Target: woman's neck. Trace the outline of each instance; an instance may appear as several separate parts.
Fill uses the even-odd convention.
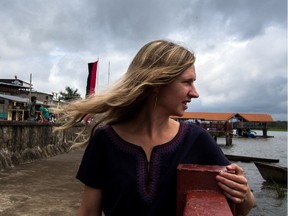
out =
[[[175,135],[176,135],[179,129],[179,123],[167,116],[160,115],[158,116],[152,113],[148,113],[142,110],[137,116],[137,117],[127,122],[120,123],[112,126],[116,132],[123,138],[132,143],[136,143],[130,141],[136,140],[139,136],[139,139],[144,139],[152,143],[165,143],[169,139]]]

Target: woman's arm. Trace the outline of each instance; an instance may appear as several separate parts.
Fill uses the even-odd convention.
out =
[[[100,189],[96,189],[85,185],[83,195],[81,204],[77,214],[77,216],[101,216],[102,214],[102,207],[101,203],[102,199],[102,192]]]
[[[242,168],[235,164],[231,164],[226,167],[228,171],[229,172],[221,172],[216,178],[218,181],[219,186],[220,186],[224,191],[225,196],[232,200],[236,205],[236,211],[237,215],[247,215],[249,212],[253,207],[255,203],[255,199],[253,194],[248,184],[248,182],[244,175],[244,172]]]

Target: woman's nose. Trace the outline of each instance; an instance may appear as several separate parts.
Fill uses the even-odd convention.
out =
[[[191,90],[189,92],[189,96],[192,98],[198,98],[199,97],[199,93],[197,91],[195,86],[192,86]]]

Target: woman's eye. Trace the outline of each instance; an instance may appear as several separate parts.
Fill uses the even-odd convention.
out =
[[[185,83],[190,85],[194,82],[190,80],[189,80],[187,81],[185,81]]]

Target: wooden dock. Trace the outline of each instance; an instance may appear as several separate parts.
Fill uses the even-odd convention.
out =
[[[225,154],[225,156],[226,156],[228,160],[234,161],[249,162],[260,162],[275,163],[279,163],[279,159],[264,158],[254,157],[247,156],[233,155]]]

